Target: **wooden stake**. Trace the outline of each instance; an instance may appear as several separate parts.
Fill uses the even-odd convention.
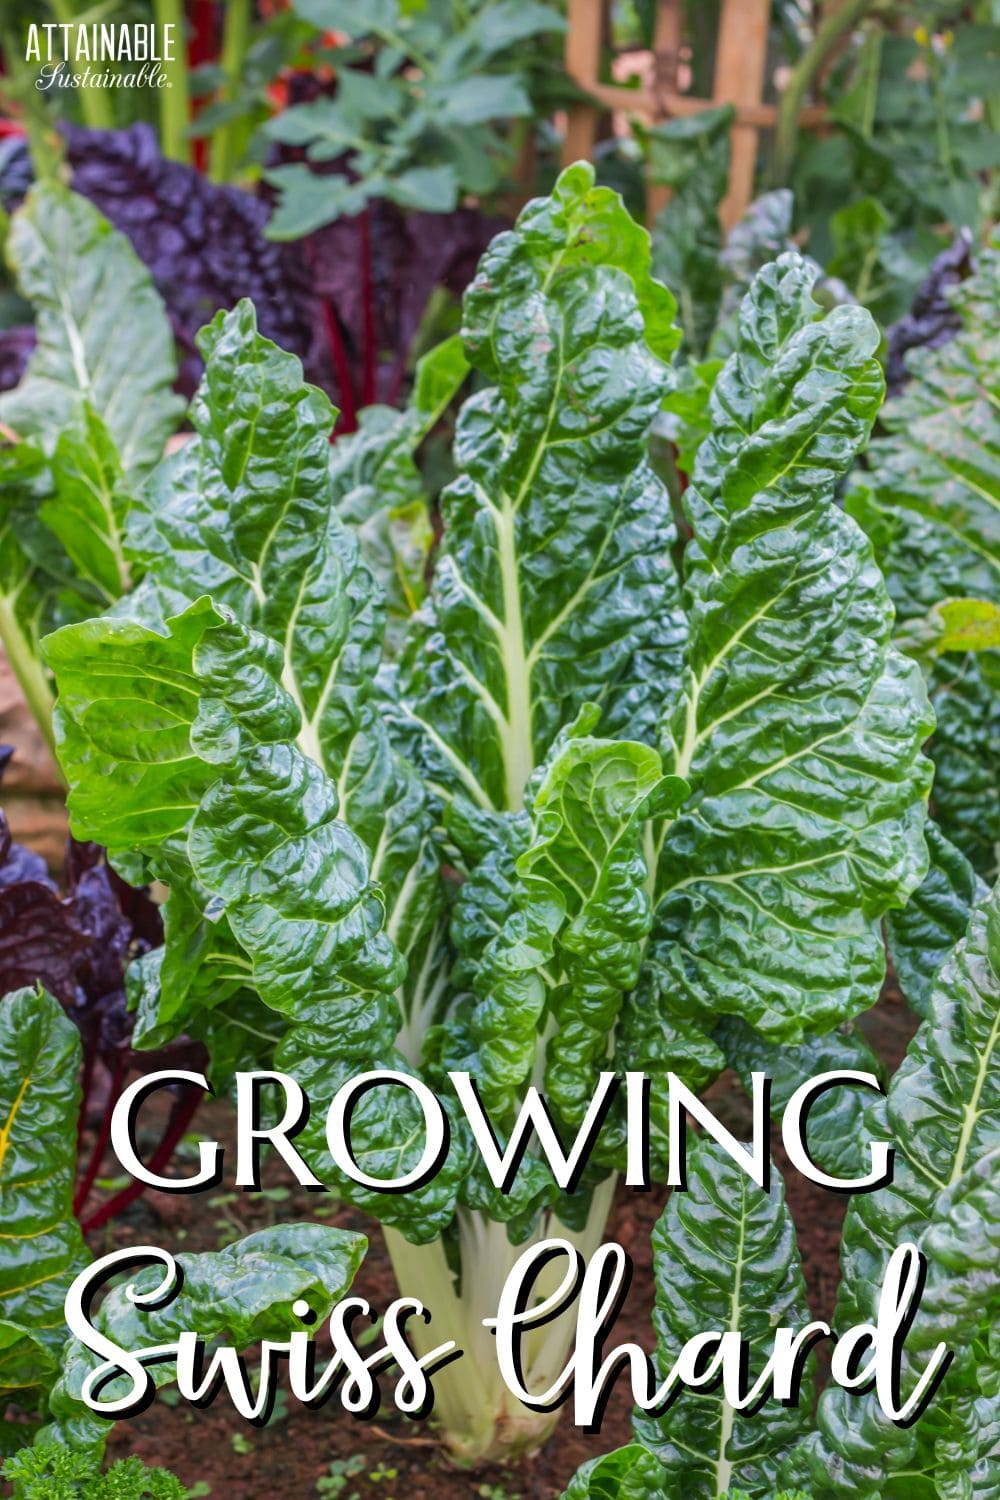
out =
[[[599,75],[601,38],[603,26],[603,0],[569,0],[565,57],[567,73],[585,89],[597,82]],[[566,136],[563,147],[563,164],[568,165],[580,159],[592,160],[597,139],[597,111],[589,105],[580,105],[570,108]]]
[[[677,94],[677,64],[683,33],[683,0],[659,0],[654,35],[654,47],[656,74],[654,82],[654,96]],[[672,190],[666,186],[649,183],[647,187],[647,223],[650,228],[669,200]],[[656,119],[666,118],[668,114],[666,107],[657,110]]]
[[[716,104],[733,103],[739,111],[760,106],[763,98],[771,0],[724,0],[717,44],[714,92]],[[741,217],[753,197],[758,146],[758,127],[739,112],[731,136],[731,162],[728,192],[720,208],[722,227],[727,232]]]

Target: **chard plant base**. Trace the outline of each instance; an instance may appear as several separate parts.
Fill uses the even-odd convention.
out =
[[[385,1228],[386,1244],[401,1295],[417,1297],[432,1315],[429,1324],[415,1319],[408,1325],[414,1345],[421,1356],[449,1339],[464,1353],[434,1375],[434,1422],[450,1457],[461,1466],[474,1467],[487,1463],[507,1463],[538,1452],[554,1432],[563,1409],[533,1413],[510,1392],[499,1375],[493,1335],[482,1320],[495,1316],[502,1289],[516,1261],[531,1244],[554,1236],[569,1241],[587,1260],[603,1241],[616,1180],[612,1176],[595,1191],[588,1221],[581,1232],[570,1229],[548,1214],[527,1241],[511,1245],[505,1226],[473,1211],[461,1210],[458,1217],[461,1279],[452,1270],[441,1239],[424,1246],[413,1245],[397,1230]],[[525,1386],[537,1394],[549,1388],[565,1366],[574,1339],[575,1313],[571,1310],[537,1330],[529,1330],[523,1342]],[[540,1296],[546,1293],[544,1272],[537,1285]]]

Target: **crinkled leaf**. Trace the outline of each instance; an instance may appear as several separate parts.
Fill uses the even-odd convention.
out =
[[[606,1455],[588,1461],[579,1468],[564,1492],[560,1500],[664,1500],[671,1493],[667,1486],[665,1472],[656,1456],[639,1444],[631,1444]]]
[[[0,1000],[0,1198],[4,1230],[0,1243],[0,1289],[6,1332],[0,1336],[0,1389],[8,1399],[21,1386],[49,1385],[53,1372],[46,1351],[57,1352],[65,1336],[62,1304],[70,1282],[89,1258],[72,1208],[80,1092],[78,1078],[81,1053],[78,1033],[56,1000],[40,989],[21,989]],[[17,1325],[17,1337],[10,1333],[10,1325]]]
[[[96,839],[113,852],[153,848],[185,832],[205,790],[215,778],[216,751],[207,745],[204,758],[191,737],[216,710],[198,678],[197,651],[208,631],[223,627],[223,618],[207,598],[171,619],[161,631],[133,620],[105,617],[66,627],[46,639],[45,654],[60,687],[56,720],[59,760],[71,788],[69,802],[72,824],[76,837]],[[265,671],[253,680],[257,691],[273,682]],[[289,703],[284,710],[288,730],[295,726],[294,709]],[[218,756],[230,755],[239,743],[237,730],[235,744],[219,746]]]
[[[336,416],[326,396],[303,381],[300,362],[257,334],[253,306],[245,300],[229,313],[220,313],[198,338],[207,369],[190,413],[197,437],[157,471],[147,502],[130,526],[130,544],[160,586],[194,599],[205,593],[284,647],[282,680],[302,714],[301,744],[323,766],[323,741],[343,735],[360,685],[378,663],[379,614],[369,606],[368,639],[350,643],[346,662],[340,659],[352,620],[365,579],[358,574],[356,549],[330,511],[329,436]]]
[[[513,231],[495,238],[466,297],[464,335],[467,357],[494,385],[467,400],[459,420],[454,453],[461,477],[444,495],[445,540],[437,558],[433,587],[404,657],[400,691],[434,781],[487,807],[519,809],[527,780],[558,732],[590,698],[635,732],[649,712],[650,682],[634,682],[638,652],[655,652],[668,622],[673,585],[668,554],[670,531],[664,494],[642,456],[649,428],[668,376],[645,342],[666,357],[676,344],[671,295],[649,278],[648,237],[630,220],[615,193],[593,186],[593,170],[581,165],[564,172],[551,198],[528,205]]]
[[[679,1077],[697,1093],[706,1086],[725,1068],[725,1056],[714,1038],[693,1021],[676,1013],[673,976],[658,964],[647,948],[637,984],[624,1001],[614,1039],[613,1068],[620,1077],[629,1070],[644,1073],[649,1081],[650,1164],[656,1181],[666,1175],[671,1128],[670,1073]],[[597,1140],[595,1158],[622,1170],[627,1156],[628,1126],[623,1098],[619,1094]]]
[[[206,894],[173,867],[170,894],[164,908],[164,943],[131,965],[127,974],[129,1000],[136,1013],[132,1042],[140,1050],[164,1046],[180,1033],[196,1030],[203,1012],[223,1005],[249,982],[252,974],[252,963],[235,938],[223,912],[211,912],[211,919],[205,918]]]
[[[774,1329],[781,1324],[801,1328],[808,1320],[808,1307],[793,1225],[778,1177],[766,1194],[713,1142],[702,1140],[690,1157],[687,1191],[673,1193],[653,1233],[656,1302],[653,1317],[657,1338],[656,1363],[662,1377],[688,1338],[707,1331],[738,1331],[748,1343],[748,1380],[759,1376],[772,1351]],[[770,1400],[753,1415],[733,1410],[720,1388],[710,1392],[684,1391],[662,1418],[636,1415],[636,1434],[662,1461],[667,1471],[666,1494],[673,1500],[714,1500],[735,1481],[756,1494],[774,1486],[780,1461],[803,1431],[808,1419],[805,1410]]]
[[[403,1001],[408,1011],[419,989],[442,902],[429,803],[413,772],[393,751],[372,699],[386,610],[353,535],[338,515],[337,502],[364,505],[365,458],[374,459],[370,494],[386,473],[398,475],[406,464],[417,479],[410,453],[367,442],[369,433],[341,440],[360,462],[361,474],[348,481],[349,462],[331,463],[329,437],[334,415],[324,394],[303,383],[300,362],[257,334],[252,306],[245,302],[215,319],[199,340],[207,368],[191,413],[196,438],[157,471],[147,506],[136,512],[130,532],[133,546],[161,588],[195,599],[204,591],[269,638],[280,661],[281,683],[299,711],[300,721],[286,774],[311,792],[314,814],[304,844],[290,842],[276,820],[259,846],[293,859],[308,846],[318,858],[321,822],[336,841],[344,824],[329,822],[337,811],[371,851],[369,877],[385,890],[388,935],[411,960]],[[191,850],[203,888],[217,895],[221,870],[241,914],[229,919],[240,945],[263,955],[275,915],[260,916],[251,935],[244,903],[252,869],[224,825],[230,817],[243,838],[248,827],[240,807],[252,808],[262,786],[255,771],[245,787],[216,788],[192,834]],[[346,934],[323,937],[323,924],[296,925],[307,911],[337,910],[341,896],[328,887],[310,894],[311,865],[307,861],[284,881],[290,924],[271,958],[256,967],[271,1003],[291,1014],[294,994],[305,1000],[306,975],[290,981],[278,971],[292,953],[297,974],[307,948],[321,965],[332,958],[327,938],[339,945]],[[464,364],[447,350],[423,369],[412,410],[403,417],[410,447],[436,415]],[[224,932],[191,929],[188,938],[210,952],[230,949]],[[163,972],[160,987],[174,1009],[183,1003],[172,977]],[[265,779],[285,774],[273,763],[259,772]],[[175,979],[191,971],[185,955]],[[303,884],[299,898],[290,895],[296,878]],[[168,940],[179,926],[168,920]]]
[[[887,913],[886,934],[896,974],[907,1001],[921,1017],[926,1017],[934,984],[941,965],[965,933],[977,889],[976,873],[964,856],[947,840],[934,822],[929,821],[924,832],[931,861],[925,879],[901,910]]]
[[[113,851],[140,852],[169,885],[177,865],[207,893],[208,915],[223,915],[252,965],[254,987],[272,1008],[293,1016],[325,1007],[363,1050],[365,1027],[391,1026],[393,1009],[384,993],[399,981],[399,960],[382,932],[383,904],[370,885],[365,848],[338,817],[337,787],[295,744],[301,716],[281,685],[282,653],[271,641],[223,617],[205,598],[155,628],[131,619],[105,618],[62,630],[48,640],[47,651],[61,688],[56,728],[60,758],[71,787],[71,816],[79,834],[97,837]]]
[[[595,1076],[606,1062],[608,1037],[614,1033],[623,998],[637,982],[643,942],[651,925],[647,870],[642,843],[642,821],[654,811],[662,815],[678,805],[687,789],[682,780],[661,778],[659,757],[645,747],[628,741],[596,741],[586,738],[572,739],[553,761],[531,804],[535,836],[516,866],[529,905],[543,904],[547,897],[559,903],[564,913],[553,959],[558,983],[549,996],[549,1018],[558,1026],[546,1049],[545,1091],[566,1121],[581,1120],[592,1094]]]
[[[129,245],[86,200],[53,181],[35,186],[13,220],[8,250],[23,294],[35,307],[38,342],[20,386],[0,399],[0,420],[21,434],[50,439],[68,424],[85,399],[100,417],[120,455],[125,476],[133,480],[159,459],[179,415],[180,403],[170,390],[176,374],[171,329],[148,273]]]
[[[771,1080],[769,1107],[774,1120],[779,1120],[794,1091],[811,1079],[828,1072],[847,1070],[865,1072],[884,1079],[884,1068],[873,1051],[856,1030],[836,1031],[822,1037],[809,1037],[798,1048],[772,1044],[736,1018],[727,1018],[715,1033],[715,1039],[724,1050],[728,1064],[735,1070],[749,1093],[752,1072],[764,1072]],[[865,1177],[872,1168],[862,1127],[870,1094],[862,1086],[843,1085],[828,1090],[813,1101],[808,1114],[806,1144],[810,1157],[823,1172],[846,1179]]]
[[[810,267],[788,254],[761,272],[741,307],[741,345],[721,373],[712,397],[713,433],[701,448],[684,504],[695,537],[685,552],[685,603],[691,627],[682,677],[665,717],[666,768],[690,780],[693,797],[666,831],[658,861],[654,956],[670,977],[676,1009],[684,1015],[737,1014],[771,1038],[795,1042],[805,1031],[825,1029],[873,1003],[884,969],[878,917],[904,902],[927,868],[922,829],[930,767],[919,751],[932,725],[918,668],[891,647],[891,604],[863,533],[833,503],[836,484],[865,441],[882,393],[876,328],[864,310],[842,306],[817,322]]]
[[[339,1171],[330,1157],[325,1134],[325,1110],[316,1110],[295,1144],[320,1180],[356,1207],[376,1216],[381,1223],[400,1229],[411,1242],[426,1243],[444,1232],[454,1218],[457,1195],[468,1172],[470,1142],[456,1121],[448,1153],[431,1180],[402,1192],[387,1193],[359,1184]],[[403,1085],[390,1085],[359,1096],[350,1118],[350,1150],[360,1171],[387,1181],[416,1170],[425,1152],[427,1130],[423,1108],[410,1090]],[[292,1074],[311,1098],[330,1098],[361,1071],[384,1069],[409,1072],[399,1055],[387,1049],[382,1053],[344,1054],[320,1014],[316,1025],[295,1026],[276,1050],[274,1067]]]
[[[457,899],[452,931],[461,962],[455,973],[456,985],[467,981],[476,1001],[465,1028],[452,1039],[473,1049],[472,1057],[455,1056],[448,1066],[472,1070],[488,1107],[507,1109],[532,1071],[541,1032],[545,1034],[545,1094],[564,1119],[576,1123],[583,1115],[606,1057],[624,995],[635,984],[650,917],[647,870],[642,848],[642,820],[654,801],[662,812],[682,798],[684,783],[663,783],[657,752],[636,742],[595,739],[587,733],[597,713],[586,713],[553,756],[532,793],[526,817],[509,826],[509,843],[478,864]]]
[[[985,1339],[1000,1299],[1000,1192],[996,1183],[1000,1146],[1000,890],[995,890],[973,910],[968,933],[938,974],[927,1016],[885,1098],[869,1103],[864,1127],[867,1138],[894,1140],[896,1155],[893,1184],[852,1200],[845,1223],[838,1325],[873,1318],[885,1265],[896,1246],[910,1240],[927,1256],[927,1278],[921,1304],[908,1335],[900,1376],[901,1390],[907,1394],[940,1339],[956,1355],[927,1413],[914,1425],[899,1429],[882,1414],[872,1395],[850,1397],[837,1387],[824,1392],[818,1408],[818,1431],[795,1453],[790,1470],[823,1500],[839,1497],[894,1497],[912,1493],[916,1475],[941,1495],[987,1496],[995,1473],[997,1391],[980,1386],[976,1344]]]
[[[163,1265],[147,1266],[108,1293],[94,1317],[94,1324],[106,1338],[129,1350],[175,1341],[184,1330],[194,1330],[207,1341],[218,1339],[242,1349],[263,1339],[286,1339],[293,1329],[305,1326],[291,1311],[293,1301],[304,1298],[319,1322],[347,1292],[364,1257],[368,1241],[360,1234],[313,1223],[298,1223],[263,1229],[217,1252],[181,1253],[175,1258],[183,1280],[177,1294],[165,1307],[140,1307],[127,1294],[130,1285],[139,1293],[153,1293],[164,1281]],[[79,1396],[84,1379],[103,1361],[75,1339],[70,1341],[64,1354],[63,1373],[50,1401],[54,1435],[77,1446],[103,1445],[108,1423],[85,1406]],[[157,1389],[176,1379],[176,1365],[168,1360],[147,1367]],[[109,1401],[128,1393],[127,1377],[119,1376],[102,1388],[102,1396]]]

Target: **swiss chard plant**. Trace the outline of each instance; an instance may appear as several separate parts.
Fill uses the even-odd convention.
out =
[[[603,1496],[657,1500],[714,1500],[721,1495],[769,1500],[785,1485],[812,1500],[943,1500],[951,1495],[988,1496],[995,1486],[1000,1403],[995,1348],[1000,1228],[1000,886],[973,909],[967,933],[948,956],[935,982],[925,1019],[886,1095],[869,1096],[851,1146],[857,1161],[863,1140],[893,1140],[896,1150],[892,1183],[851,1200],[844,1227],[835,1330],[875,1320],[882,1278],[894,1249],[908,1241],[923,1255],[926,1269],[920,1303],[909,1326],[898,1376],[901,1403],[909,1398],[939,1341],[954,1355],[930,1406],[914,1421],[895,1423],[884,1414],[870,1386],[855,1392],[833,1385],[820,1396],[815,1420],[805,1399],[790,1407],[770,1398],[750,1411],[735,1409],[722,1389],[686,1391],[663,1414],[636,1417],[638,1444],[585,1465],[566,1490],[566,1500]],[[715,1142],[701,1141],[686,1190],[674,1192],[654,1233],[657,1358],[666,1367],[687,1338],[697,1333],[739,1331],[748,1342],[744,1388],[758,1380],[771,1353],[774,1327],[805,1327],[808,1311],[793,1224],[777,1178],[767,1192],[748,1180]]]
[[[22,380],[0,398],[0,641],[43,734],[51,740],[53,686],[39,650],[40,637],[56,625],[112,605],[142,580],[142,563],[125,544],[126,516],[178,423],[183,405],[170,389],[175,381],[174,332],[190,343],[197,371],[201,361],[192,340],[199,309],[226,299],[220,282],[195,278],[181,299],[129,216],[122,220],[138,246],[111,227],[88,199],[51,181],[37,184],[13,217],[7,250],[22,295],[35,309],[37,340]],[[359,530],[364,547],[388,587],[393,618],[412,612],[423,595],[425,563],[431,539],[427,495],[412,456],[453,398],[469,370],[457,340],[451,338],[416,363],[411,398],[402,411],[374,405],[357,414],[362,428],[330,447],[331,482],[340,508]],[[176,163],[150,165],[138,130],[100,158],[104,166],[128,167],[149,221],[149,197],[170,199],[193,180],[203,189],[190,206],[194,221],[217,223],[219,204],[197,173]],[[253,289],[262,295],[271,328],[282,266],[258,257],[261,242],[241,245],[258,269]],[[107,201],[92,159],[82,185],[100,202]],[[230,207],[237,226],[250,233],[238,201]],[[279,321],[281,329],[308,345],[293,324]],[[153,260],[151,273],[140,256]]]
[[[691,538],[677,571],[669,497],[645,457],[650,428],[672,381],[675,300],[650,274],[649,239],[586,166],[573,167],[493,243],[464,299],[463,349],[481,384],[461,409],[431,586],[391,661],[381,662],[386,604],[344,516],[328,443],[333,411],[291,358],[259,335],[248,303],[217,317],[200,337],[207,372],[189,415],[195,437],[156,469],[126,516],[122,553],[143,583],[110,611],[52,633],[44,651],[59,688],[55,733],[77,835],[100,840],[128,876],[167,884],[165,947],[136,966],[137,1036],[152,1046],[185,1031],[238,1067],[266,1057],[317,1097],[373,1066],[420,1075],[453,1111],[451,1151],[436,1177],[400,1195],[342,1179],[314,1120],[296,1142],[322,1181],[382,1220],[400,1285],[433,1308],[433,1342],[453,1336],[466,1358],[435,1376],[436,1410],[454,1454],[469,1461],[537,1446],[555,1418],[522,1409],[501,1384],[484,1318],[525,1243],[558,1230],[586,1250],[599,1242],[625,1145],[624,1110],[613,1108],[581,1180],[564,1192],[533,1145],[504,1193],[488,1178],[450,1091],[449,1069],[472,1073],[501,1145],[511,1141],[527,1090],[541,1087],[564,1142],[580,1127],[602,1070],[643,1069],[651,1078],[654,1161],[665,1157],[667,1072],[703,1085],[726,1064],[724,1017],[743,1028],[741,1046],[807,1045],[874,1002],[885,969],[879,919],[905,901],[926,871],[923,825],[931,769],[920,748],[933,726],[919,667],[892,644],[892,604],[865,535],[832,497],[866,440],[883,394],[877,330],[865,310],[842,306],[819,318],[810,266],[789,253],[761,272],[740,307],[738,340],[714,387],[711,428],[684,499]],[[423,1112],[410,1091],[384,1088],[361,1097],[351,1120],[354,1155],[374,1180],[409,1174],[423,1156]],[[560,1325],[535,1335],[525,1363],[529,1388],[547,1387],[564,1360],[569,1332]]]
[[[994,311],[997,288],[997,249],[982,251],[975,274],[962,275],[969,249],[962,240],[942,261],[928,292],[934,304],[920,343],[891,361],[898,393],[879,413],[879,429],[848,484],[843,504],[869,536],[893,603],[897,645],[921,664],[937,719],[928,750],[936,768],[927,838],[932,862],[925,883],[903,911],[890,913],[887,926],[897,972],[909,1001],[922,1013],[933,974],[925,965],[932,943],[939,962],[964,929],[978,876],[993,879],[1000,843],[997,780],[1000,587],[998,577],[997,481],[995,471],[997,370],[1000,366]],[[712,359],[686,366],[676,389],[667,399],[664,424],[677,446],[679,467],[691,469],[712,425],[712,393],[721,363]],[[903,337],[920,339],[920,322],[915,318]],[[934,292],[942,276],[951,282],[946,293]]]
[[[52,686],[37,649],[41,635],[61,620],[80,617],[116,601],[133,582],[121,542],[129,496],[160,457],[183,407],[171,389],[176,372],[172,334],[150,277],[130,247],[86,200],[53,183],[36,188],[14,219],[6,249],[17,269],[19,289],[36,309],[36,345],[18,387],[0,396],[0,636],[9,662],[43,733],[51,740]]]

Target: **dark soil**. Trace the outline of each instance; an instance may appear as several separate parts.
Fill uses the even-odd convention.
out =
[[[251,1428],[233,1415],[224,1395],[208,1410],[166,1404],[162,1396],[141,1416],[118,1424],[112,1431],[108,1454],[114,1458],[131,1452],[174,1471],[190,1486],[203,1481],[212,1500],[302,1500],[325,1493],[343,1500],[547,1500],[560,1494],[577,1466],[587,1458],[629,1441],[631,1403],[626,1384],[620,1382],[609,1404],[601,1433],[590,1436],[574,1428],[567,1414],[541,1455],[509,1469],[491,1467],[472,1473],[449,1466],[426,1423],[412,1424],[392,1411],[367,1424],[347,1415],[333,1402],[315,1412],[290,1403],[266,1429]],[[265,1194],[249,1195],[220,1189],[203,1197],[147,1193],[119,1220],[95,1237],[97,1254],[130,1241],[155,1243],[175,1251],[214,1249],[268,1223],[313,1217],[321,1200],[297,1187],[278,1162],[265,1177]],[[813,1315],[830,1319],[836,1290],[838,1244],[847,1198],[814,1185],[787,1167],[776,1139],[774,1151],[797,1227]],[[608,1231],[635,1259],[635,1275],[625,1308],[616,1325],[613,1342],[632,1340],[650,1350],[652,1289],[650,1233],[667,1195],[661,1188],[643,1195],[620,1187]],[[325,1221],[367,1233],[372,1248],[353,1288],[380,1312],[396,1293],[378,1226],[345,1208]],[[917,1024],[888,985],[882,1001],[863,1021],[867,1037],[892,1070],[896,1067]],[[198,1132],[225,1140],[232,1123],[227,1105],[213,1102],[197,1116]],[[730,1080],[725,1119],[731,1129],[749,1115],[739,1089]],[[334,1486],[317,1492],[317,1479],[331,1477]],[[712,1094],[727,1090],[723,1079]],[[108,1174],[118,1170],[109,1158]]]

